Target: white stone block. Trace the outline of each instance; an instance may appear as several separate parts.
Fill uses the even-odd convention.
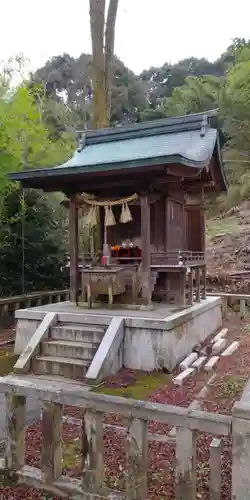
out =
[[[214,343],[212,349],[212,353],[214,354],[218,354],[222,352],[225,348],[227,344],[227,339],[222,338],[218,340]]]
[[[233,354],[237,349],[239,347],[239,343],[238,341],[234,341],[233,343],[228,346],[226,350],[221,353],[221,356],[229,356]]]
[[[195,352],[193,352],[187,356],[179,365],[181,370],[185,370],[198,358],[198,354]]]
[[[191,376],[195,370],[193,369],[195,368],[187,368],[187,369],[181,372],[178,376],[173,379],[173,383],[176,385],[181,386],[185,380]]]
[[[204,368],[205,371],[209,372],[213,370],[216,366],[219,360],[219,356],[212,356],[205,365]]]
[[[200,369],[204,364],[207,358],[206,356],[201,356],[196,360],[195,360],[193,364],[192,363],[191,367],[197,369],[199,371]]]
[[[214,343],[221,339],[226,337],[228,332],[228,328],[223,328],[211,341],[211,343]]]

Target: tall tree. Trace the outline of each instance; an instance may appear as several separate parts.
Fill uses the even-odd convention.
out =
[[[89,0],[90,12],[91,39],[92,43],[92,80],[93,102],[93,109],[92,124],[93,128],[99,128],[106,127],[110,124],[111,110],[111,96],[112,70],[114,51],[115,27],[119,0],[109,0],[109,3],[106,18],[105,15],[106,0]]]
[[[183,85],[175,88],[170,98],[166,102],[166,109],[169,116],[200,112],[208,110],[218,106],[223,79],[214,76],[196,77],[187,76]]]

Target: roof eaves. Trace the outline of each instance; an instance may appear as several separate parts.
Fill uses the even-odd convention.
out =
[[[165,156],[128,161],[117,163],[102,164],[98,165],[62,167],[53,168],[37,169],[19,172],[9,173],[8,178],[13,181],[24,181],[30,179],[50,177],[49,178],[67,176],[71,175],[73,176],[81,174],[94,173],[110,170],[111,171],[129,168],[136,168],[152,166],[157,166],[165,164],[178,163],[188,167],[191,167],[201,169],[205,167],[209,164],[210,158],[204,161],[195,161],[180,155],[173,155],[171,156]]]

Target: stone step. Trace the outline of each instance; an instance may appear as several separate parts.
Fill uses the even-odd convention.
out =
[[[105,331],[107,327],[103,326],[82,325],[72,324],[64,324],[62,325],[56,325],[50,329],[50,338],[54,340],[63,340],[79,342],[87,342],[100,343],[104,335]]]
[[[36,375],[46,375],[44,374],[60,376],[68,378],[75,379],[84,380],[85,376],[90,363],[88,360],[73,359],[60,357],[50,356],[38,356],[32,360],[31,367],[31,371]]]
[[[79,359],[92,360],[99,346],[99,343],[88,343],[63,340],[50,340],[42,343],[42,355],[47,356],[51,356],[68,358]]]

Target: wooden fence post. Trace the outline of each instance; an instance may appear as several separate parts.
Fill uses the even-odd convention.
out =
[[[244,319],[246,316],[246,301],[245,299],[241,299],[240,302],[240,319]]]
[[[148,422],[143,420],[134,419],[129,422],[126,445],[127,463],[128,474],[127,479],[127,498],[130,500],[145,500],[147,497],[147,484],[148,454]]]
[[[83,470],[83,477],[82,482],[83,488],[90,492],[100,492],[103,486],[104,469],[103,458],[103,414],[99,412],[95,412],[87,409],[82,420],[82,456],[83,462],[82,466]]]
[[[6,422],[7,446],[5,458],[6,468],[13,471],[20,469],[24,464],[24,449],[25,445],[24,441],[25,433],[26,407],[26,397],[8,394],[5,396],[6,406]]]
[[[176,431],[176,500],[196,500],[196,435],[195,431],[190,431],[189,429],[181,428],[177,428]]]
[[[210,445],[210,496],[211,500],[220,500],[221,494],[221,439],[214,438]]]
[[[246,400],[235,404],[232,410],[233,419],[232,420],[232,500],[248,500],[250,497],[250,423],[250,417],[249,406]],[[249,381],[246,387],[249,391]]]
[[[43,402],[42,423],[42,443],[41,466],[43,482],[49,484],[62,476],[62,459],[61,436],[62,408],[61,404],[51,403]]]

